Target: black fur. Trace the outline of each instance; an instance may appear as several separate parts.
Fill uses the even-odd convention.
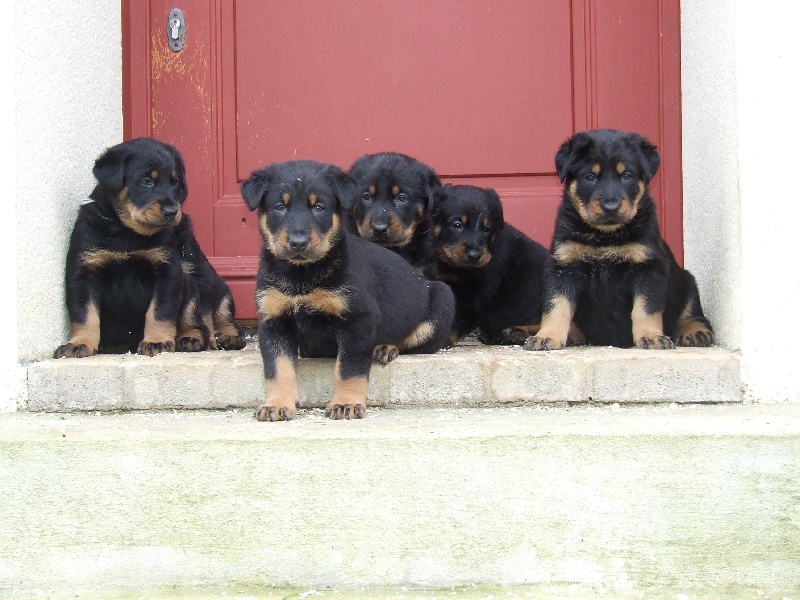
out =
[[[356,200],[351,210],[357,232],[363,237],[390,249],[401,256],[428,278],[434,278],[436,274],[436,256],[430,216],[430,211],[441,190],[441,181],[433,169],[417,160],[399,153],[384,152],[362,156],[351,167],[349,173],[357,185]]]
[[[602,129],[577,133],[561,146],[555,157],[557,172],[564,185],[563,200],[559,208],[551,251],[553,257],[546,278],[547,293],[546,312],[540,332],[525,342],[525,349],[541,350],[563,348],[567,334],[565,310],[571,311],[575,322],[590,344],[646,348],[672,348],[676,344],[686,346],[707,346],[713,343],[713,329],[703,314],[695,280],[689,272],[679,267],[660,233],[654,203],[647,190],[648,184],[657,171],[660,159],[655,146],[638,134]]]
[[[356,183],[336,166],[311,161],[276,163],[255,172],[242,185],[242,195],[249,209],[258,211],[263,242],[255,296],[259,314],[259,341],[267,384],[267,399],[255,416],[260,420],[285,420],[293,417],[299,404],[295,370],[298,357],[338,357],[333,400],[328,404],[327,413],[331,418],[363,418],[366,405],[366,383],[373,358],[386,363],[399,352],[432,353],[444,347],[453,317],[454,303],[451,290],[441,282],[427,281],[395,253],[352,234],[342,225],[342,209],[351,209]],[[413,333],[426,330],[428,334],[412,340]]]
[[[99,352],[134,351],[152,356],[164,351],[197,351],[212,347],[235,349],[245,346],[242,332],[234,317],[235,309],[229,288],[210,265],[194,237],[189,217],[182,212],[182,205],[187,196],[183,159],[175,148],[150,138],[138,138],[112,147],[97,159],[93,172],[98,182],[88,199],[81,207],[71,236],[66,265],[66,304],[72,326],[70,340],[55,351],[54,357],[85,357]]]
[[[439,262],[438,267],[439,278],[451,285],[456,299],[456,315],[451,336],[453,342],[476,327],[480,329],[479,338],[485,343],[496,344],[507,343],[503,333],[506,328],[518,326],[532,326],[540,322],[543,298],[543,271],[549,255],[546,249],[513,227],[504,223],[501,201],[494,190],[465,185],[452,186],[448,184],[443,187],[443,198],[436,204],[433,215]]]

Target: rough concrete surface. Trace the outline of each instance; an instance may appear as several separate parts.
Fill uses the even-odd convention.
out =
[[[545,353],[527,352],[518,347],[461,346],[432,355],[403,355],[387,366],[373,365],[367,402],[373,406],[482,406],[509,403],[587,402],[741,402],[740,364],[736,354],[717,348],[695,349],[684,348],[668,351],[602,348],[579,348]],[[264,400],[264,384],[260,354],[252,344],[242,351],[162,354],[154,358],[131,355],[102,355],[89,358],[49,360],[31,364],[28,369],[28,410],[36,411],[116,410],[123,409],[256,407]],[[300,359],[298,375],[303,407],[322,407],[333,397],[333,359]]]
[[[534,597],[618,597],[799,598],[800,587],[800,405],[684,405],[653,406],[533,407],[371,409],[363,421],[331,422],[316,408],[287,423],[258,423],[248,410],[53,414],[21,413],[0,415],[0,512],[4,521],[0,543],[0,595],[43,593],[167,595],[164,591],[213,586],[267,590],[276,585],[299,596],[311,589],[357,590],[402,589],[486,586]]]

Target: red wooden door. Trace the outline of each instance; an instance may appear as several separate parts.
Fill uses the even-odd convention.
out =
[[[577,130],[609,126],[643,133],[660,147],[663,168],[652,185],[664,234],[680,260],[682,252],[679,85],[679,0],[577,0],[429,1],[219,0],[127,0],[123,5],[125,52],[125,137],[151,135],[176,145],[185,157],[190,194],[186,209],[193,218],[201,245],[233,289],[240,317],[255,318],[253,291],[260,242],[256,221],[240,200],[238,185],[253,170],[273,161],[306,158],[335,163],[346,169],[361,154],[389,150],[407,153],[431,165],[447,181],[495,187],[502,199],[508,221],[548,246],[561,191],[552,160],[559,144]],[[167,47],[166,16],[177,5],[186,15],[186,45],[179,53]]]

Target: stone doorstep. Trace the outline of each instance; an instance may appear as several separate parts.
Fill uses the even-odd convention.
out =
[[[332,422],[318,409],[305,410],[291,423],[254,422],[250,410],[50,414],[25,412],[0,415],[0,475],[4,484],[0,500],[4,536],[0,536],[0,597],[185,597],[241,597],[243,589],[297,588],[284,595],[297,598],[310,589],[335,590],[339,599],[360,588],[371,597],[417,597],[416,587],[442,590],[438,598],[454,596],[452,586],[526,586],[524,590],[502,590],[502,597],[571,598],[800,598],[797,503],[800,492],[800,405],[659,405],[526,406],[371,409],[364,421]],[[221,586],[222,592],[203,594],[202,586]],[[375,592],[387,586],[407,594]]]
[[[528,352],[518,347],[495,347],[464,345],[430,355],[404,355],[387,366],[373,365],[367,402],[371,406],[396,407],[468,407],[507,404],[572,403],[709,403],[742,402],[739,356],[721,348],[682,348],[666,351],[606,348],[577,348],[544,353]],[[134,355],[102,355],[89,358],[48,360],[28,366],[28,410],[49,412],[109,410],[253,408],[264,399],[264,383],[261,358],[256,346],[251,344],[242,351],[163,354],[153,358]],[[303,408],[323,407],[333,395],[333,359],[301,359],[297,370]]]

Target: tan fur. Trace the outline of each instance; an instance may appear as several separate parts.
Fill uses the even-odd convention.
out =
[[[642,296],[635,296],[631,313],[632,323],[632,334],[635,345],[640,348],[656,349],[672,347],[672,342],[663,334],[663,311],[652,313],[648,313],[646,309],[646,298]]]
[[[265,402],[256,413],[257,420],[280,420],[293,418],[296,414],[300,401],[300,397],[297,383],[295,362],[287,356],[277,356],[275,366],[275,379],[266,379],[266,395]]]
[[[440,243],[437,246],[437,254],[440,260],[454,267],[468,267],[481,268],[491,261],[492,256],[486,247],[482,249],[482,253],[477,263],[474,263],[467,258],[466,253],[466,247],[462,244],[458,244],[454,246],[450,246]]]
[[[214,350],[218,349],[218,345],[216,339],[216,333],[213,318],[211,313],[205,313],[202,315],[202,319],[209,332],[209,348]]]
[[[429,341],[433,336],[435,332],[434,326],[430,322],[424,321],[416,327],[412,333],[408,336],[398,345],[401,350],[406,350],[416,348]]]
[[[368,377],[358,377],[346,379],[342,379],[340,375],[340,361],[337,356],[334,378],[334,393],[332,401],[326,406],[326,414],[333,419],[354,418],[362,418],[366,411],[366,401],[368,386]]]
[[[117,196],[116,210],[123,225],[143,236],[150,236],[161,231],[166,227],[178,225],[182,218],[182,211],[179,205],[177,215],[171,220],[165,223],[160,204],[156,202],[150,204],[143,209],[137,208],[128,198],[128,191],[125,187]]]
[[[632,243],[615,246],[591,246],[570,241],[556,244],[553,251],[553,257],[556,262],[563,265],[579,262],[595,261],[602,262],[612,261],[619,262],[643,263],[649,260],[651,256],[649,246],[639,243]]]
[[[397,197],[400,193],[401,190],[400,190],[399,186],[395,185],[392,189],[392,195],[393,197]]]
[[[401,221],[392,215],[389,220],[386,240],[381,240],[380,244],[386,247],[399,248],[407,246],[410,243],[416,228],[417,222],[412,223],[409,227],[404,227]],[[357,224],[357,228],[361,237],[370,240],[373,238],[372,220],[368,213],[363,220]]]
[[[89,355],[95,354],[99,348],[100,336],[100,318],[99,311],[96,305],[90,302],[86,307],[86,319],[84,323],[71,323],[69,343],[73,346],[86,345]]]
[[[346,293],[343,289],[332,290],[316,289],[305,295],[289,296],[273,286],[257,293],[257,306],[260,317],[265,320],[275,319],[289,312],[296,312],[302,308],[327,314],[340,318],[348,311],[348,299]]]
[[[552,308],[543,314],[542,323],[536,337],[531,339],[538,340],[538,344],[532,348],[538,350],[545,349],[544,344],[546,341],[547,349],[554,350],[564,348],[567,342],[574,310],[574,307],[565,296],[558,296],[552,299]]]
[[[155,319],[155,298],[151,302],[145,317],[145,321],[143,343],[166,343],[170,342],[174,343],[176,334],[176,324],[171,321],[163,321]]]
[[[79,262],[84,266],[91,269],[96,269],[104,267],[111,263],[122,262],[133,259],[139,259],[144,260],[154,265],[165,264],[169,262],[168,253],[164,248],[153,248],[151,249],[139,250],[127,252],[121,251],[115,251],[104,249],[94,249],[83,252],[79,258]]]
[[[619,162],[616,166],[616,170],[619,175],[622,175],[627,169],[623,162]]]

